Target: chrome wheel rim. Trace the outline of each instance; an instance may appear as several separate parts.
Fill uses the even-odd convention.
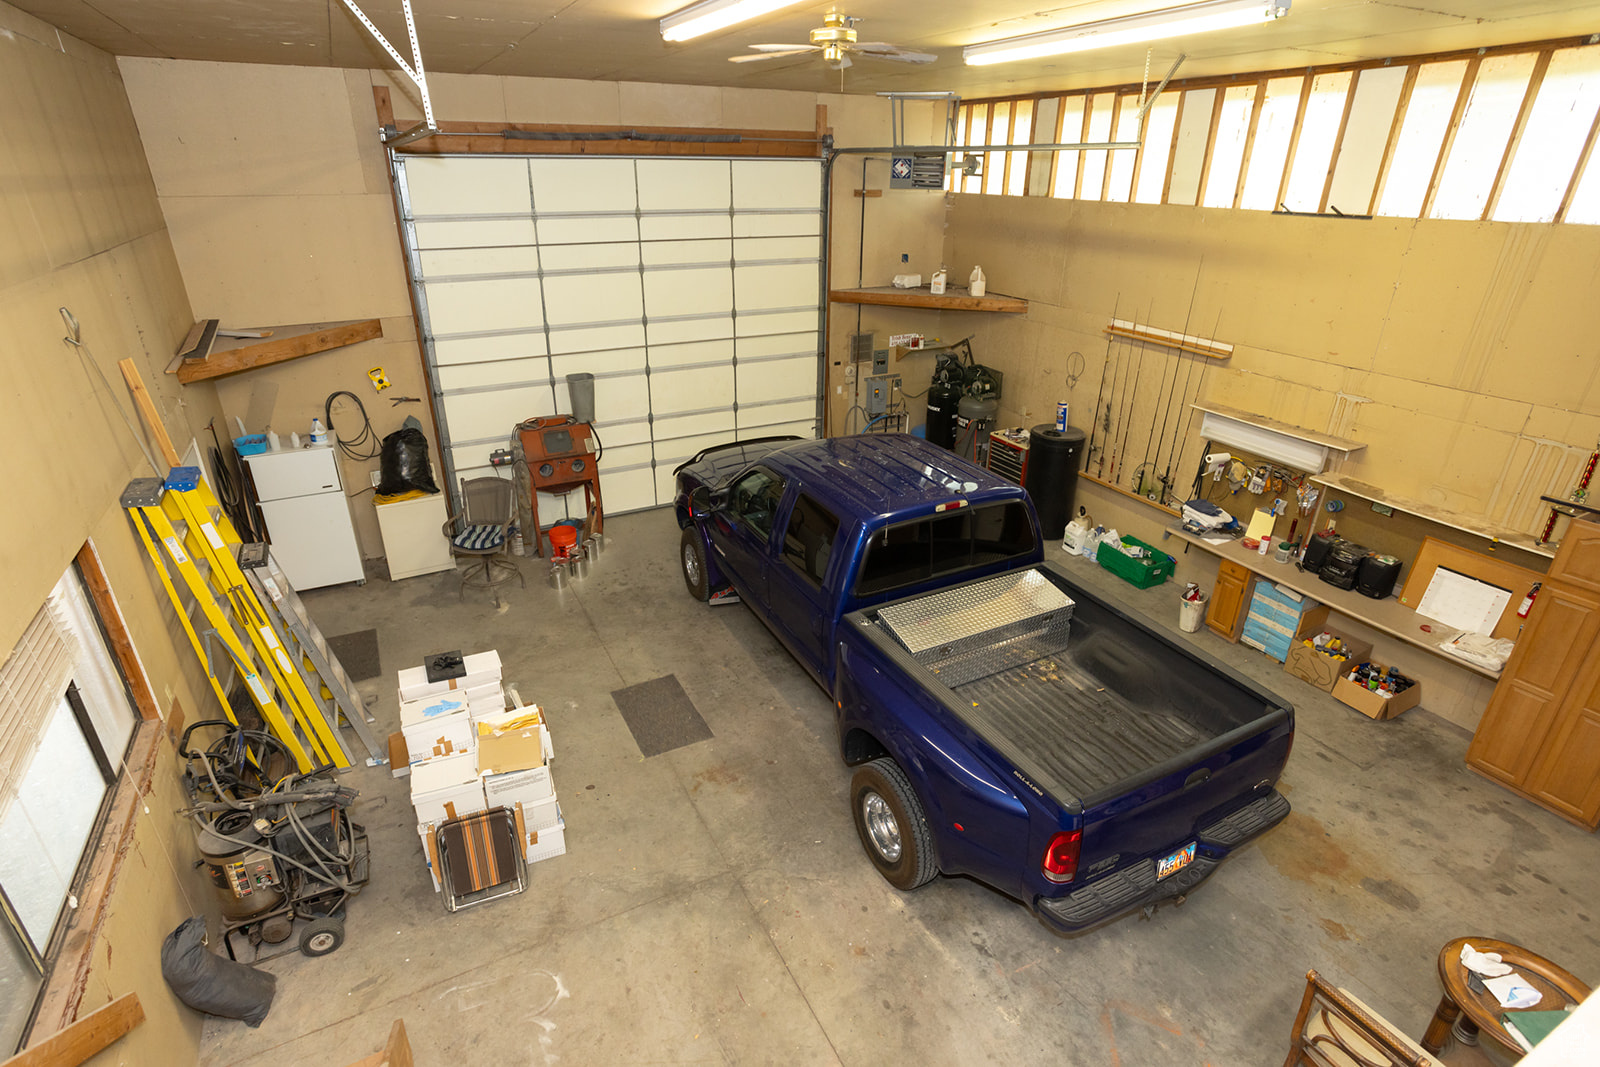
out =
[[[701,578],[698,560],[692,544],[685,544],[683,548],[683,567],[685,575],[691,585],[698,586]]]
[[[870,792],[862,799],[862,811],[868,836],[876,852],[889,863],[899,862],[902,852],[901,835],[895,815],[883,797],[875,792]]]

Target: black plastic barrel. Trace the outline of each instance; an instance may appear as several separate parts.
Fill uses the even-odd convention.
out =
[[[1031,429],[1024,485],[1032,499],[1039,516],[1043,536],[1048,540],[1060,540],[1073,514],[1077,478],[1086,440],[1085,431],[1070,426],[1064,431],[1057,430],[1053,424],[1041,424]]]

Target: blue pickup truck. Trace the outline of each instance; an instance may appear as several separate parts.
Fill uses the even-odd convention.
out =
[[[1286,817],[1290,805],[1274,787],[1293,745],[1292,706],[1080,584],[1044,557],[1037,517],[1025,491],[944,450],[908,435],[865,435],[817,440],[786,438],[736,442],[702,452],[675,470],[683,575],[690,594],[701,600],[738,597],[762,620],[834,700],[842,758],[855,769],[849,791],[855,824],[867,855],[891,884],[910,891],[939,874],[970,876],[1022,901],[1056,930],[1075,931],[1189,892],[1237,848]]]

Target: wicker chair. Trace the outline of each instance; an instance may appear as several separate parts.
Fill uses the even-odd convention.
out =
[[[460,571],[462,596],[468,587],[494,590],[514,577],[525,587],[525,578],[516,562],[508,555],[509,529],[514,511],[514,484],[510,479],[488,478],[461,479],[462,511],[449,517],[442,529],[454,556],[483,562],[482,567],[470,566]]]

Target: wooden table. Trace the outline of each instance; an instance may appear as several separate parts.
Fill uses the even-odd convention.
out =
[[[1491,992],[1474,993],[1468,986],[1468,971],[1460,959],[1462,946],[1470,943],[1478,952],[1499,954],[1504,962],[1542,995],[1540,1002],[1529,1010],[1559,1010],[1582,1001],[1590,994],[1590,988],[1565,969],[1517,945],[1485,937],[1464,937],[1451,940],[1441,950],[1438,967],[1444,993],[1421,1041],[1422,1048],[1431,1053],[1439,1053],[1459,1018],[1461,1030],[1486,1036],[1514,1058],[1523,1055],[1523,1050],[1501,1025],[1500,1016],[1505,1011]]]

